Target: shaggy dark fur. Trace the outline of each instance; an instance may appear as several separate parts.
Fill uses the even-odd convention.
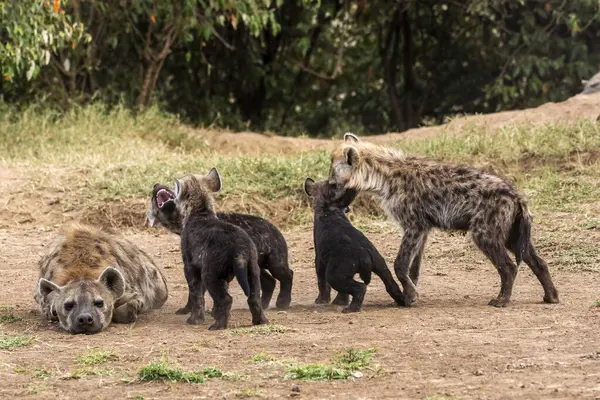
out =
[[[258,256],[258,263],[261,270],[261,275],[260,279],[262,292],[261,304],[264,309],[268,308],[276,285],[276,280],[280,281],[280,291],[276,303],[278,309],[287,309],[291,302],[291,294],[293,282],[293,270],[289,269],[288,258],[288,247],[282,234],[274,225],[262,218],[255,216],[237,213],[217,212],[216,215],[218,219],[240,227],[250,236],[256,247]],[[167,187],[157,183],[153,188],[151,203],[151,208],[146,215],[151,226],[157,221],[173,233],[181,234],[182,218],[175,205],[173,191]],[[190,312],[191,306],[190,298],[186,306],[178,310],[176,314],[186,314]]]
[[[213,314],[215,321],[209,330],[226,329],[232,303],[232,298],[227,291],[228,284],[235,276],[247,297],[253,325],[269,323],[260,304],[260,269],[258,265],[256,247],[246,232],[238,227],[218,219],[215,213],[211,192],[220,191],[221,183],[217,170],[213,168],[208,175],[189,175],[176,182],[175,203],[182,216],[181,248],[186,277],[190,291],[191,307],[191,315],[186,322],[193,324],[204,323],[204,287],[209,293],[214,301]]]
[[[312,179],[307,178],[304,185],[305,192],[311,197],[314,211],[314,232],[315,262],[319,291],[316,303],[329,303],[331,287],[340,293],[333,303],[346,305],[348,301],[348,295],[352,295],[352,301],[342,312],[347,313],[360,311],[366,291],[366,286],[370,283],[372,271],[384,282],[387,291],[397,304],[404,305],[404,297],[387,266],[383,258],[371,242],[357,229],[350,222],[346,216],[346,209],[356,196],[356,191],[343,189],[324,181],[315,183]],[[364,283],[357,282],[353,278],[357,272]]]

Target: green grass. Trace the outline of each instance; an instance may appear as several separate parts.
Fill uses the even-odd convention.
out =
[[[204,383],[206,379],[217,378],[236,380],[231,377],[237,377],[237,375],[226,373],[216,368],[210,367],[204,369],[200,371],[188,371],[172,366],[164,360],[159,361],[161,362],[154,362],[141,368],[139,372],[139,379],[143,382],[159,381],[176,382],[182,382],[200,384]]]
[[[14,315],[12,313],[8,314],[0,315],[0,323],[13,323],[17,322],[22,321],[22,318]]]
[[[277,359],[273,356],[265,353],[259,353],[251,357],[250,362],[257,363],[274,361]]]
[[[77,362],[86,366],[92,366],[102,364],[107,362],[116,360],[118,358],[113,352],[97,349],[95,349],[77,358]]]
[[[237,397],[246,398],[261,398],[265,396],[264,393],[261,392],[255,389],[244,388],[237,395]]]
[[[0,339],[0,350],[12,350],[18,348],[27,346],[33,343],[35,339],[31,337],[17,336],[12,337],[7,337]]]
[[[205,173],[213,166],[218,167],[223,179],[223,191],[216,195],[218,208],[252,213],[272,219],[283,227],[311,223],[311,211],[302,189],[303,180],[308,176],[318,179],[325,177],[329,168],[329,154],[325,151],[312,151],[290,154],[261,156],[226,156],[207,147],[204,140],[215,132],[188,128],[174,118],[153,108],[135,117],[124,108],[115,108],[108,112],[99,104],[61,114],[36,108],[16,112],[8,109],[0,111],[0,162],[27,172],[27,184],[22,187],[32,195],[38,195],[49,187],[61,187],[65,192],[56,195],[65,199],[72,208],[97,214],[114,201],[133,199],[147,203],[149,192],[156,181],[172,186],[173,179],[189,173]],[[402,141],[389,145],[401,148],[407,153],[447,161],[494,167],[498,172],[511,178],[528,194],[534,210],[575,211],[582,205],[595,201],[600,195],[599,178],[600,164],[594,155],[600,153],[600,125],[588,119],[574,122],[542,125],[521,123],[496,129],[468,124],[460,128],[465,132],[459,135],[443,134],[438,137],[414,141]],[[353,214],[366,220],[382,216],[378,207],[353,206]],[[136,217],[128,220],[137,221],[141,210],[135,209]]]
[[[347,379],[354,375],[353,373],[369,366],[376,349],[369,349],[363,350],[350,348],[337,355],[331,364],[302,364],[289,366],[284,376],[284,380],[332,380]]]

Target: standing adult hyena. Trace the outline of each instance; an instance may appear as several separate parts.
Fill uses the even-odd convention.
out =
[[[471,167],[441,164],[431,161],[406,156],[397,151],[361,141],[354,135],[348,133],[344,137],[344,143],[332,153],[330,175],[330,181],[341,184],[350,189],[370,192],[379,197],[383,209],[402,226],[404,233],[401,246],[394,266],[396,274],[403,287],[406,302],[409,306],[418,296],[416,289],[423,251],[429,231],[434,228],[470,231],[475,244],[491,261],[497,269],[501,279],[501,287],[498,296],[488,303],[493,306],[504,307],[509,302],[517,272],[517,266],[522,259],[534,272],[544,289],[544,301],[548,303],[559,303],[558,293],[551,279],[546,263],[538,256],[530,238],[531,228],[531,217],[524,199],[510,183],[499,177]],[[506,249],[515,254],[517,264],[511,260]]]
[[[124,238],[91,227],[76,225],[70,227],[52,243],[47,254],[39,261],[40,276],[34,297],[42,312],[49,320],[58,321],[62,328],[72,333],[96,333],[107,327],[111,321],[118,323],[130,323],[136,321],[139,314],[161,307],[167,299],[168,291],[165,278],[160,270],[146,253]]]

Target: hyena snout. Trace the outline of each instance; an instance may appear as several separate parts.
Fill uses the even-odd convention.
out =
[[[86,313],[78,316],[76,321],[78,329],[79,328],[86,328],[94,325],[94,317],[90,314]]]

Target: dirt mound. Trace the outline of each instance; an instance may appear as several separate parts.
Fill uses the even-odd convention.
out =
[[[446,124],[440,126],[416,128],[402,133],[394,133],[370,136],[369,141],[382,144],[400,140],[416,140],[434,137],[442,133],[453,134],[460,134],[465,126],[472,124],[493,129],[499,128],[505,125],[523,122],[531,122],[537,124],[555,123],[561,121],[568,121],[584,118],[596,119],[600,113],[600,93],[586,95],[577,95],[563,102],[555,103],[550,102],[535,108],[480,115],[474,115],[459,117]],[[239,133],[221,133],[205,138],[206,142],[210,148],[224,155],[231,155],[290,154],[313,150],[332,150],[336,143],[326,139],[280,137],[248,132]]]

